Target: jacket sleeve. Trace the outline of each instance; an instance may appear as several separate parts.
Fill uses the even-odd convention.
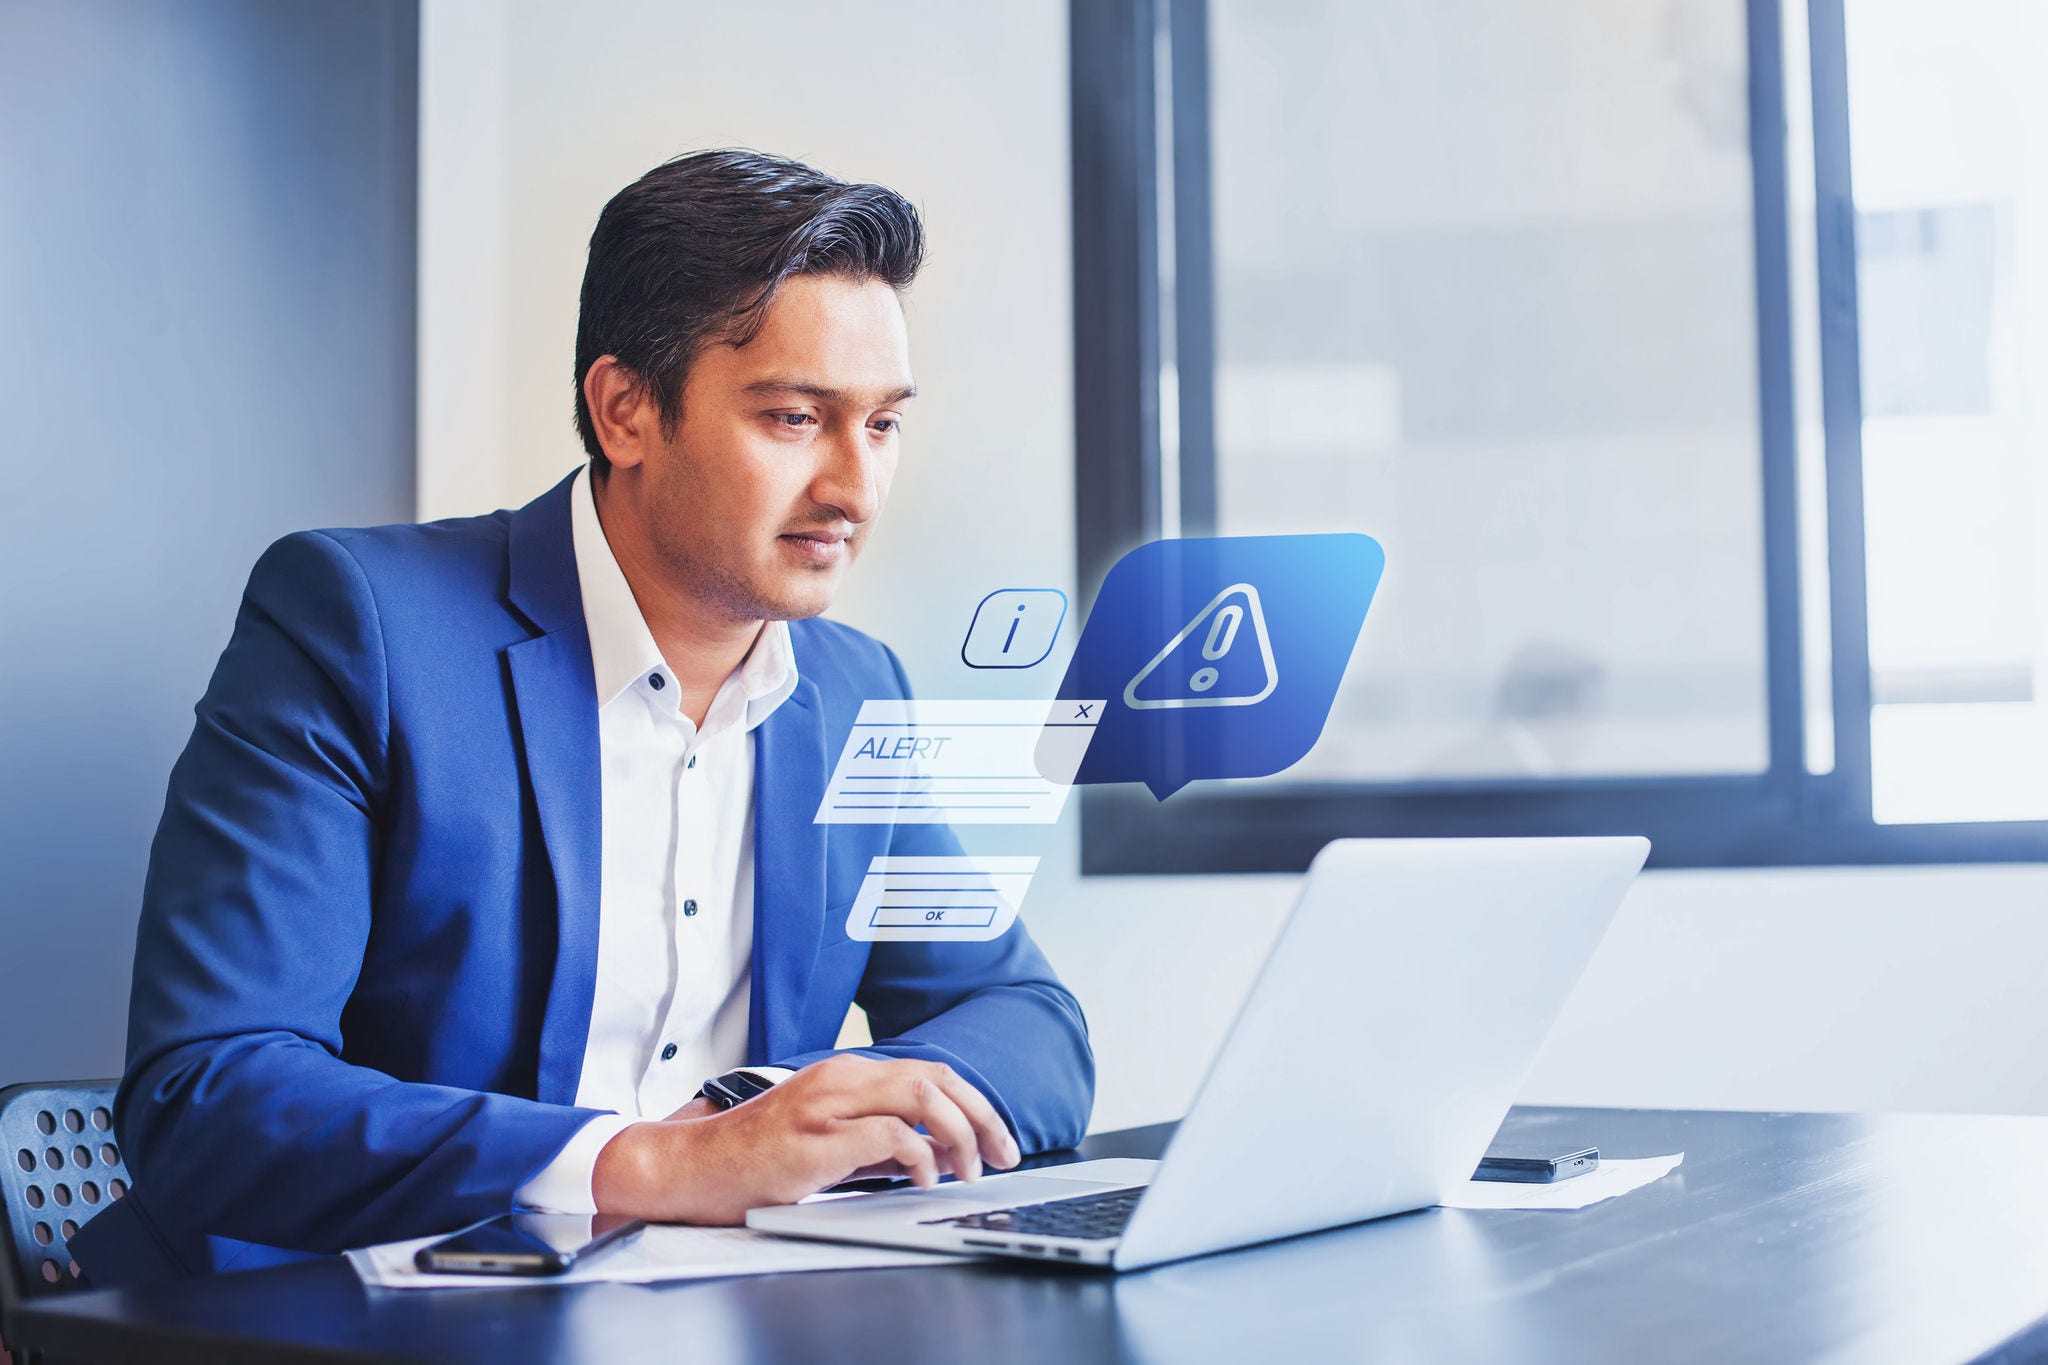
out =
[[[509,1210],[514,1191],[598,1112],[400,1079],[342,1061],[341,1015],[358,978],[372,921],[380,819],[390,781],[387,667],[371,586],[350,552],[334,538],[312,531],[278,541],[255,566],[228,646],[196,711],[196,727],[171,776],[164,813],[152,849],[137,937],[126,1066],[116,1105],[118,1135],[155,1218],[180,1230],[322,1253],[443,1230]]]
[[[1019,919],[1000,937],[983,943],[888,941],[874,943],[855,1001],[866,1011],[875,1043],[857,1050],[870,1055],[944,1061],[990,1098],[1026,1154],[1074,1146],[1084,1136],[1094,1096],[1094,1061],[1084,1014]],[[944,824],[905,824],[894,828],[889,853],[899,856],[960,856],[962,849],[951,829]],[[778,1061],[795,1069],[831,1054],[828,1049]],[[904,696],[911,692],[900,663],[891,652],[888,657]]]

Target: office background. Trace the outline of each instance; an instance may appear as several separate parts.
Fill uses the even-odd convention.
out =
[[[573,467],[568,365],[585,236],[604,198],[655,162],[692,147],[749,144],[899,187],[927,213],[932,258],[909,303],[919,398],[888,523],[835,614],[896,644],[926,695],[1041,682],[968,676],[956,651],[977,599],[993,586],[1077,586],[1073,281],[1067,6],[787,3],[768,21],[735,6],[423,1],[417,25],[417,404],[414,408],[411,263],[378,257],[413,209],[407,145],[410,7],[307,6],[287,25],[264,5],[198,5],[153,29],[120,5],[62,10],[106,84],[62,97],[0,70],[0,96],[39,116],[0,119],[8,506],[4,746],[7,979],[0,1001],[0,1078],[115,1071],[136,896],[167,768],[260,545],[300,525],[463,514],[520,503]],[[1389,542],[1392,570],[1353,669],[1363,684],[1445,696],[1449,711],[1393,727],[1341,711],[1320,761],[1363,772],[1486,771],[1529,760],[1488,721],[1500,670],[1517,658],[1556,688],[1594,676],[1615,713],[1533,741],[1550,762],[1747,762],[1758,742],[1756,510],[1742,483],[1755,420],[1744,268],[1742,5],[1716,0],[1636,7],[1558,0],[1542,10],[1576,38],[1585,72],[1639,70],[1603,107],[1576,104],[1505,51],[1445,94],[1413,89],[1346,152],[1231,75],[1231,52],[1283,58],[1337,10],[1297,6],[1294,32],[1259,28],[1248,6],[1214,5],[1232,45],[1216,54],[1217,179],[1245,186],[1217,222],[1220,306],[1291,287],[1247,274],[1291,239],[1260,207],[1292,183],[1321,182],[1357,233],[1407,249],[1416,272],[1454,277],[1426,248],[1458,214],[1480,222],[1500,280],[1594,268],[1603,254],[1537,228],[1570,220],[1548,181],[1572,165],[1529,165],[1509,204],[1401,149],[1468,117],[1467,155],[1501,154],[1474,131],[1524,111],[1534,153],[1579,128],[1688,129],[1697,159],[1608,184],[1609,251],[1692,250],[1694,278],[1648,298],[1609,289],[1602,321],[1673,332],[1631,395],[1690,417],[1645,460],[1643,431],[1529,381],[1533,346],[1443,361],[1456,321],[1408,335],[1404,372],[1354,356],[1332,375],[1276,350],[1219,357],[1219,426],[1240,453],[1224,529],[1275,529],[1295,510],[1249,473],[1291,459],[1302,501],[1338,505]],[[1653,871],[1640,882],[1528,1083],[1526,1101],[1616,1105],[2048,1113],[2036,964],[2048,958],[2048,867],[2016,864]],[[1025,915],[1089,1011],[1101,1064],[1098,1130],[1178,1115],[1291,898],[1291,875],[1082,877],[1074,814],[1053,835]],[[1927,552],[1871,560],[1873,663],[1924,678],[1998,653],[2039,661],[2039,545],[2039,488],[1922,416],[1911,393],[1890,430],[1874,405],[1865,443],[1935,447],[1872,488],[1873,545],[1906,514]],[[1609,636],[1522,653],[1465,549],[1478,546],[1507,566],[1563,556],[1607,577],[1657,576],[1675,604],[1717,591],[1719,631],[1659,631],[1653,596]],[[1948,130],[1904,99],[1868,115],[1898,157],[1858,163],[1860,202],[1904,211],[1985,200],[2041,204],[2040,184],[1986,187],[2006,162],[1954,154],[2013,121],[1982,74]],[[1973,0],[1932,34],[1893,28],[1855,54],[1870,88],[1917,89],[1932,58],[2025,8]],[[2021,814],[2048,768],[2022,729],[1980,773],[1900,767],[1908,792],[1962,802],[2011,770]],[[1475,414],[1447,457],[1347,483],[1318,445],[1406,451],[1428,418],[1432,382],[1440,411]],[[1394,5],[1400,38],[1455,75],[1467,26],[1452,8]],[[59,366],[87,318],[125,319],[135,299],[166,299],[155,329],[107,325],[134,363]],[[226,105],[219,128],[165,126],[205,88]],[[1688,715],[1630,719],[1625,700],[1677,693],[1697,703]],[[113,124],[47,130],[50,112],[98,101]],[[2000,45],[2014,72],[2043,55],[2038,26]],[[93,185],[76,208],[8,186]],[[1230,140],[1229,100],[1273,121]],[[1636,170],[1626,152],[1589,138],[1574,153]],[[283,239],[297,268],[260,275],[265,245]],[[2040,255],[2001,287],[2038,298]],[[1502,469],[1548,476],[1489,498]],[[260,375],[239,404],[220,394],[243,369]],[[1682,503],[1683,525],[1630,520]],[[1550,348],[1592,345],[1568,330],[1541,336]]]

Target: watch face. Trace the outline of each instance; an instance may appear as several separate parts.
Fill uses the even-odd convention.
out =
[[[765,1092],[773,1086],[747,1071],[733,1071],[720,1078],[724,1085],[741,1099],[748,1099]]]
[[[725,1108],[730,1108],[772,1088],[770,1084],[744,1071],[732,1071],[707,1081],[699,1092]]]

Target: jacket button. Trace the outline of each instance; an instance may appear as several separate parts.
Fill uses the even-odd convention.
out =
[[[683,903],[683,912],[686,917],[694,917],[698,912],[698,904],[696,900],[692,899],[686,899]]]
[[[665,1061],[671,1060],[677,1055],[678,1049],[676,1043],[670,1042],[663,1049],[661,1053],[661,1059]]]

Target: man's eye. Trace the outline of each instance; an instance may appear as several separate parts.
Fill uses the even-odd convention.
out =
[[[874,428],[885,433],[892,433],[900,429],[900,419],[876,419],[869,424]]]
[[[783,413],[774,415],[776,420],[789,427],[799,427],[807,423],[815,424],[815,420],[811,415],[804,413]]]

